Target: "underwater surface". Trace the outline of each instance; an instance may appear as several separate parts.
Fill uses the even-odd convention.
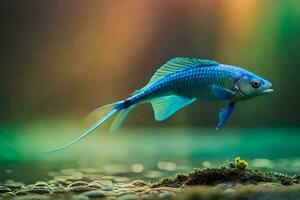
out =
[[[178,173],[186,173],[197,167],[218,167],[227,160],[231,160],[238,156],[248,161],[252,169],[260,169],[265,172],[274,171],[294,175],[300,172],[300,147],[299,143],[300,137],[299,133],[300,129],[294,128],[264,128],[243,130],[225,128],[219,131],[211,129],[188,129],[179,127],[143,129],[122,129],[116,134],[110,135],[104,130],[99,130],[82,142],[63,151],[47,154],[45,152],[68,142],[80,134],[81,127],[73,123],[60,124],[42,123],[43,124],[19,125],[2,125],[1,130],[4,134],[0,134],[0,182],[4,182],[9,179],[25,183],[32,183],[37,181],[49,179],[49,172],[67,169],[96,168],[105,171],[109,174],[116,174],[125,171],[130,179],[140,179],[152,182]]]
[[[235,129],[225,128],[221,130],[177,127],[163,128],[143,128],[135,129],[123,128],[116,134],[110,134],[103,129],[98,130],[92,135],[83,141],[63,151],[52,153],[45,152],[68,142],[81,133],[82,127],[77,123],[55,123],[46,122],[33,124],[13,125],[2,124],[0,138],[0,199],[111,199],[199,199],[250,199],[261,200],[288,197],[292,199],[300,198],[299,177],[300,162],[299,129],[295,128],[283,128]],[[236,160],[237,164],[232,164],[232,160]],[[189,187],[188,183],[197,184]],[[245,159],[240,161],[238,157]]]

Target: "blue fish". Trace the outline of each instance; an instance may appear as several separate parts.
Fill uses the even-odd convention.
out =
[[[198,99],[213,101],[228,101],[229,103],[219,111],[219,118],[216,129],[219,129],[229,118],[234,109],[236,102],[246,100],[273,92],[272,85],[270,82],[244,69],[237,67],[218,63],[214,60],[210,60],[191,58],[184,58],[178,57],[170,60],[159,68],[152,77],[146,86],[134,92],[132,96],[127,99],[95,109],[91,114],[94,115],[101,115],[100,120],[95,122],[86,132],[77,139],[70,143],[60,148],[49,152],[61,150],[81,140],[90,134],[105,121],[114,116],[115,118],[109,131],[114,132],[120,127],[131,110],[138,105],[150,102],[153,108],[156,121],[162,121],[166,119],[182,108],[191,104]]]

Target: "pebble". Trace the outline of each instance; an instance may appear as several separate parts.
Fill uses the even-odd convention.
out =
[[[117,176],[107,175],[105,176],[101,176],[103,177],[100,179],[104,180],[111,180],[111,181],[115,179],[116,177],[117,179]]]
[[[66,192],[65,188],[55,187],[53,189],[52,187],[52,192],[55,193],[65,193]]]
[[[166,191],[161,193],[158,195],[158,198],[168,199],[173,198],[176,196],[175,193]]]
[[[10,192],[11,190],[11,189],[5,186],[0,186],[0,194],[3,193]]]
[[[236,192],[236,190],[231,188],[228,188],[224,190],[224,194],[229,195],[234,195]]]
[[[107,187],[103,187],[102,190],[103,191],[113,191],[114,189],[114,188],[110,186],[105,186]]]
[[[31,195],[22,196],[18,196],[13,199],[15,200],[43,200],[51,198],[48,196],[37,194],[29,194]]]
[[[7,187],[13,190],[20,189],[21,189],[22,186],[24,186],[24,183],[18,182],[16,182],[12,180],[6,180],[8,181],[4,181],[6,182],[4,183],[6,187]]]
[[[59,184],[58,181],[54,180],[49,180],[48,183],[50,185],[58,185]]]
[[[71,169],[61,169],[60,172],[61,174],[68,175],[73,175],[71,174],[78,172],[74,169],[70,168]]]
[[[14,193],[18,196],[28,195],[29,193],[25,191],[21,190],[17,191]]]
[[[67,177],[63,176],[56,176],[55,175],[54,180],[60,183],[65,183],[67,181]]]
[[[110,180],[97,180],[99,181],[94,181],[91,183],[96,183],[100,184],[104,186],[112,185],[114,183]]]
[[[30,189],[26,191],[26,192],[38,194],[46,194],[51,192],[51,189],[48,187],[35,186]]]
[[[116,199],[120,200],[136,200],[141,199],[136,195],[132,194],[128,194],[128,195],[121,196]]]
[[[80,172],[74,172],[68,179],[68,180],[75,181],[81,180],[83,178],[83,174]]]
[[[87,186],[89,183],[82,181],[78,181],[74,182],[68,185],[69,188],[79,186]]]
[[[141,194],[141,199],[146,199],[144,200],[148,199],[147,200],[149,199],[149,196],[144,194],[142,196]]]
[[[152,190],[148,193],[153,194],[159,194],[159,192],[155,190]]]
[[[87,185],[88,187],[97,188],[98,189],[104,187],[100,184],[96,183],[90,183]]]
[[[12,192],[7,192],[5,193],[0,197],[8,198],[6,197],[12,197],[16,195]]]
[[[79,170],[83,173],[92,174],[101,173],[101,170],[96,168],[82,168]]]
[[[77,195],[73,197],[72,196],[72,200],[89,200],[89,197],[82,195]]]
[[[68,189],[68,190],[72,192],[79,193],[85,192],[93,190],[93,188],[85,186],[74,186],[76,187],[72,187]]]
[[[81,195],[84,195],[90,198],[100,198],[105,197],[105,195],[103,191],[99,190],[96,190],[92,191],[85,192]]]
[[[281,186],[281,184],[277,183],[262,183],[264,184],[260,184],[266,187],[272,188],[276,188]]]
[[[102,181],[100,180],[95,180],[90,183],[102,184]]]
[[[83,177],[83,179],[91,181],[96,180],[101,180],[103,176],[104,175],[94,174],[84,174]]]
[[[48,184],[46,182],[40,181],[38,182],[37,182],[33,185],[37,186],[41,186],[48,187]]]

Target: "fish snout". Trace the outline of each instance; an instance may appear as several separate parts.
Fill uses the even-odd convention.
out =
[[[272,88],[272,84],[269,82],[267,82],[263,88],[262,93],[267,94],[271,93],[275,90],[273,89]]]

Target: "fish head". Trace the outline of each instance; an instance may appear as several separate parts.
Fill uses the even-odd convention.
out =
[[[235,87],[241,96],[247,98],[252,98],[254,97],[272,93],[274,91],[272,88],[272,84],[268,81],[254,74],[249,73],[249,74],[244,75],[236,82]]]

